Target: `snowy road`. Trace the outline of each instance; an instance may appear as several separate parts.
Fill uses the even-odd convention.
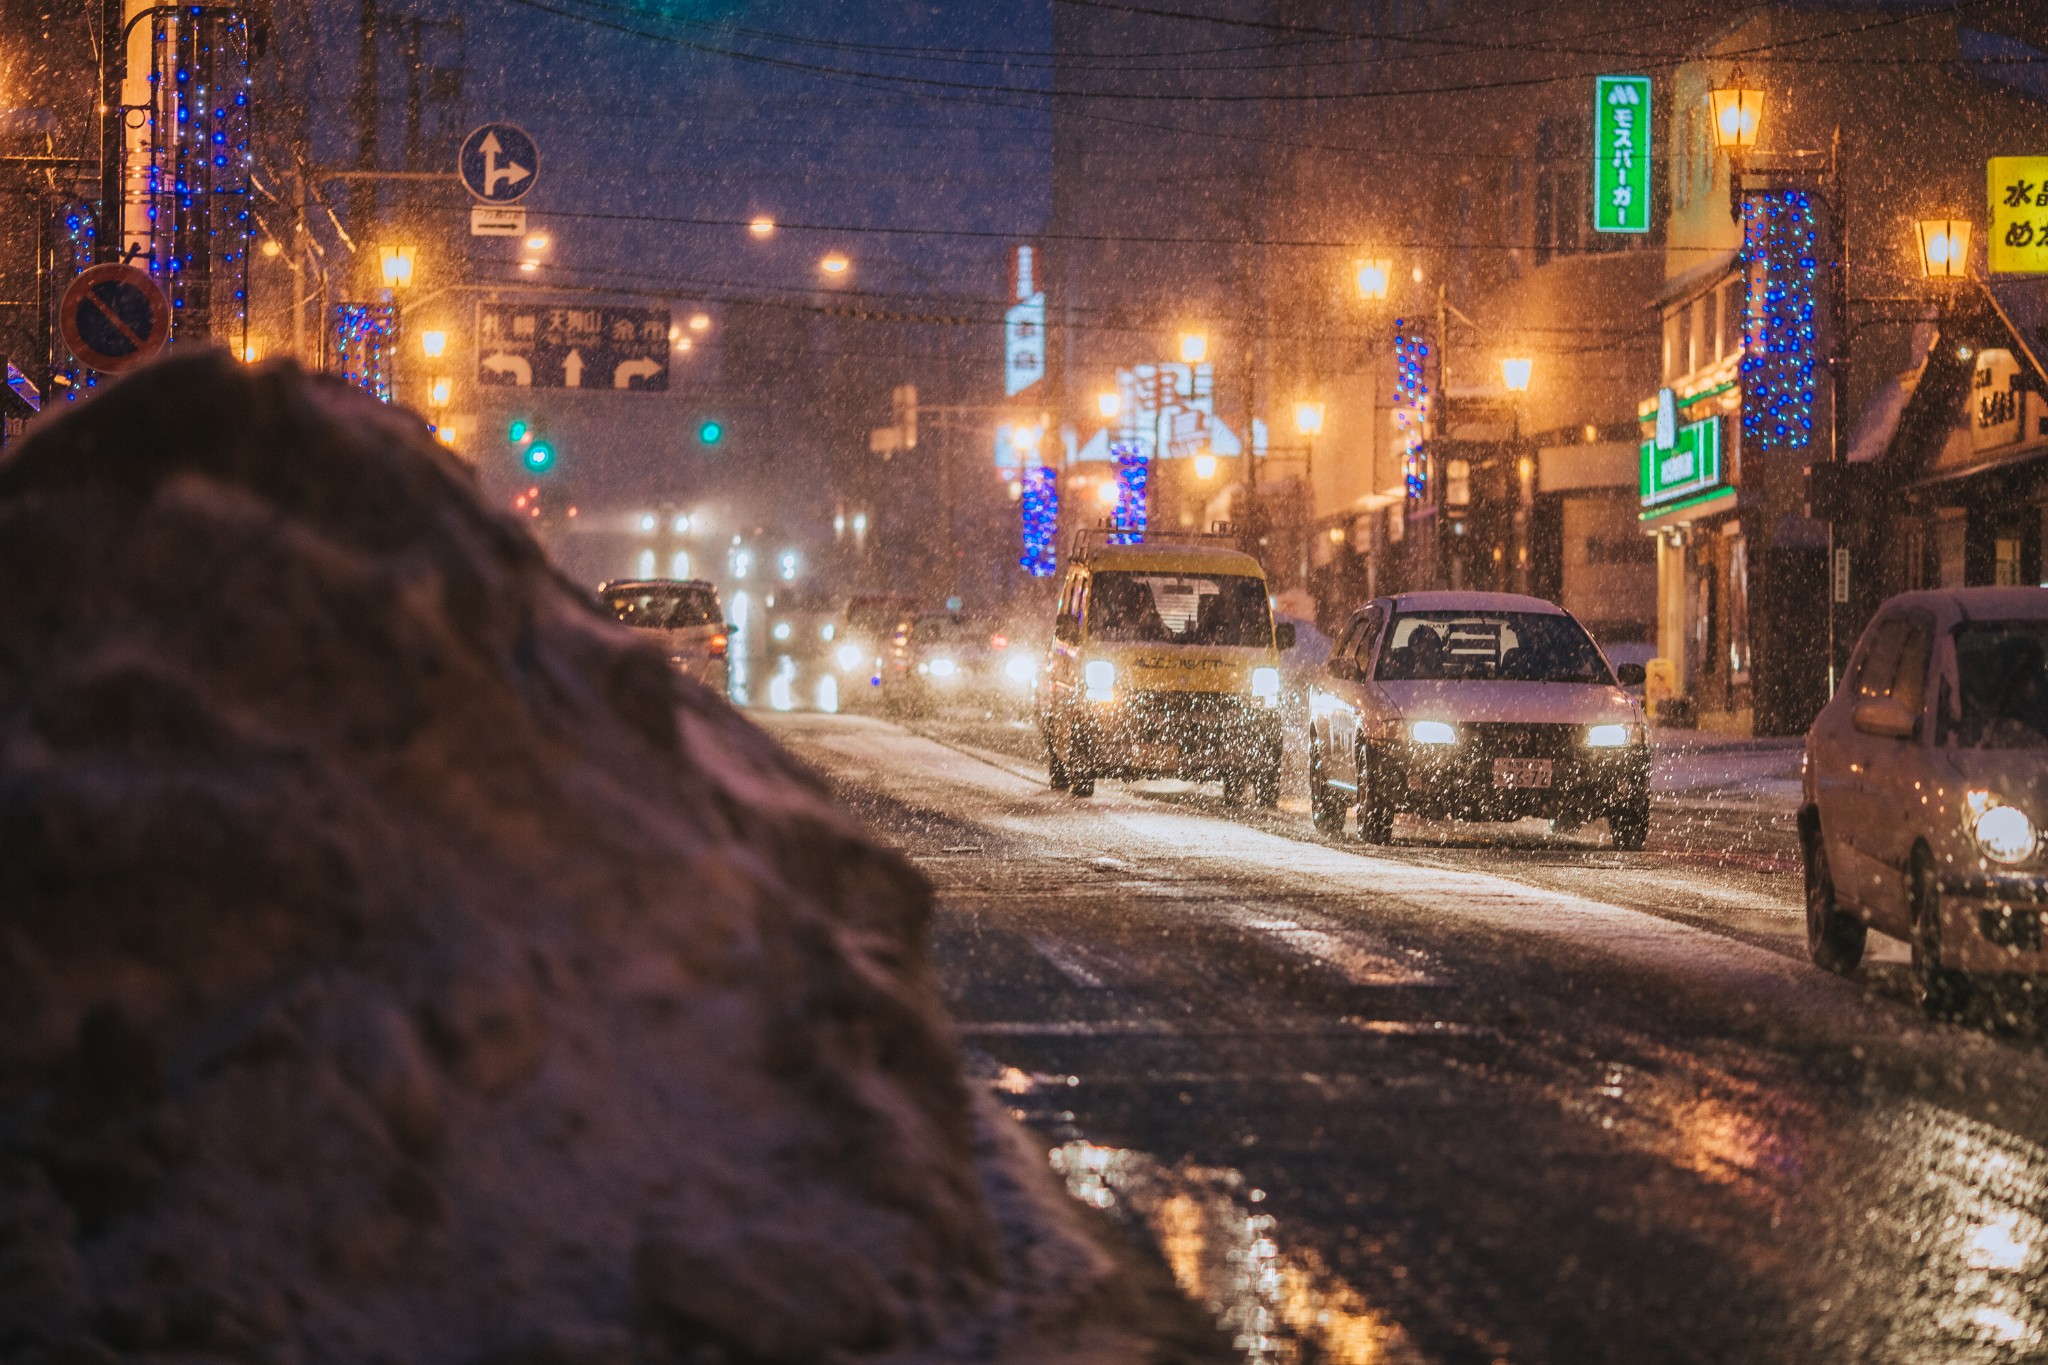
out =
[[[1782,810],[1664,797],[1645,854],[1615,854],[1595,830],[1571,839],[1513,830],[1504,845],[1461,836],[1374,849],[1314,834],[1297,798],[1275,813],[1229,810],[1211,788],[1103,786],[1092,801],[1050,793],[1016,729],[968,722],[906,729],[862,717],[792,716],[766,722],[929,874],[941,896],[932,944],[966,1050],[982,1075],[1044,1135],[1075,1193],[1141,1221],[1188,1292],[1211,1306],[1245,1359],[1264,1361],[2022,1360],[2048,1358],[2048,1057],[2039,1040],[1922,1022],[1907,1003],[1901,953],[1886,950],[1853,981],[1829,977],[1805,964],[1797,876]]]

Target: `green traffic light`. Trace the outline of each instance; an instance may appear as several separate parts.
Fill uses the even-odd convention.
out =
[[[529,424],[523,420],[513,420],[510,425],[508,431],[508,440],[515,444],[522,444],[528,440],[530,433]]]
[[[713,420],[704,422],[700,427],[699,435],[702,442],[707,445],[714,445],[722,441],[723,429],[721,422]]]
[[[525,451],[524,462],[529,469],[537,473],[547,471],[555,461],[555,452],[552,446],[544,442],[536,442]]]

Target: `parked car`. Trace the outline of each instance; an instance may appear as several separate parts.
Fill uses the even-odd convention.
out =
[[[848,603],[831,652],[832,665],[838,671],[840,704],[843,710],[879,703],[886,688],[900,683],[908,662],[907,648],[909,627],[917,611],[915,599],[904,595],[868,594],[855,596]]]
[[[1841,686],[1808,729],[1801,825],[1809,953],[1816,964],[1840,972],[1857,967],[1870,929],[1907,941],[1916,996],[1930,1015],[1949,1016],[1964,1007],[1978,982],[2048,972],[2041,917],[2048,902],[2048,857],[2040,833],[2048,812],[2048,591],[2021,586],[1911,592],[1889,599],[1872,619],[1847,666]]]
[[[730,694],[728,643],[736,627],[726,621],[715,585],[703,580],[630,580],[604,583],[597,592],[603,608],[625,625],[657,635],[674,666],[724,697]]]
[[[1358,806],[1360,836],[1370,843],[1389,842],[1397,812],[1491,822],[1543,815],[1571,825],[1605,817],[1617,848],[1640,849],[1647,837],[1649,815],[1647,728],[1641,706],[1622,689],[1642,679],[1640,666],[1614,671],[1583,627],[1564,609],[1541,599],[1505,593],[1419,592],[1375,600],[1353,616],[1311,693],[1309,750],[1312,815],[1319,830],[1338,833],[1350,805]]]

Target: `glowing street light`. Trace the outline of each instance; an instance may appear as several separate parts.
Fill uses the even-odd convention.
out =
[[[1214,477],[1217,471],[1218,465],[1217,457],[1212,453],[1203,453],[1194,457],[1193,462],[1194,473],[1198,479],[1206,481]]]
[[[1369,301],[1383,301],[1388,297],[1392,270],[1392,261],[1382,258],[1359,260],[1356,269],[1356,283],[1360,298]]]
[[[1742,74],[1738,68],[1727,87],[1717,88],[1710,92],[1713,136],[1717,149],[1738,152],[1754,147],[1757,139],[1764,102],[1764,91],[1744,87]]]
[[[1099,414],[1106,419],[1116,418],[1120,414],[1121,402],[1120,394],[1113,391],[1105,391],[1097,394],[1097,406]]]
[[[1208,339],[1205,333],[1192,332],[1181,334],[1179,338],[1179,353],[1181,361],[1188,364],[1200,364],[1206,359],[1208,347]]]
[[[1115,479],[1103,478],[1096,488],[1096,498],[1104,507],[1115,507],[1121,499],[1121,487]]]
[[[709,328],[711,324],[711,319],[706,313],[695,313],[689,320],[688,325],[692,331],[701,332]]]
[[[263,243],[261,249],[263,255],[267,258],[275,258],[282,254],[283,248],[275,239],[266,239]]]
[[[776,230],[776,224],[773,218],[765,215],[758,215],[751,220],[748,230],[751,236],[757,239],[766,239],[772,236]]]
[[[1293,416],[1296,428],[1299,434],[1306,436],[1314,436],[1322,432],[1324,421],[1324,405],[1317,402],[1299,401],[1294,404]]]
[[[1525,357],[1512,357],[1502,359],[1501,364],[1504,385],[1509,392],[1522,393],[1529,389],[1533,372],[1533,360]]]
[[[443,376],[435,376],[430,380],[429,391],[430,404],[435,407],[445,407],[450,400],[451,384],[450,378]]]
[[[428,358],[441,358],[445,353],[448,337],[447,331],[439,329],[431,329],[421,332],[421,343],[423,355]]]
[[[1923,274],[1928,279],[1953,279],[1966,277],[1972,223],[1965,219],[1923,219],[1916,223]]]
[[[828,275],[835,276],[843,275],[849,270],[851,262],[842,252],[830,251],[819,262],[819,268]]]
[[[543,251],[548,249],[551,243],[550,237],[544,233],[535,233],[526,237],[524,243],[525,248],[530,251]]]
[[[386,287],[394,290],[409,287],[413,281],[416,258],[416,248],[409,245],[383,247],[380,253],[380,262],[382,277]]]

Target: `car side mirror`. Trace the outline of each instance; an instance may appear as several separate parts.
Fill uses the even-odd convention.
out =
[[[1625,687],[1645,685],[1647,674],[1645,666],[1639,663],[1623,663],[1616,668],[1616,676],[1620,685]]]
[[[723,628],[726,633],[730,635],[739,633],[740,627],[736,622],[726,622]]]
[[[1296,626],[1290,622],[1276,623],[1274,629],[1275,645],[1278,650],[1283,651],[1292,650],[1296,645]]]
[[[1902,702],[1890,697],[1878,697],[1857,702],[1851,710],[1851,723],[1857,731],[1876,736],[1897,739],[1910,739],[1918,730],[1918,719]]]

